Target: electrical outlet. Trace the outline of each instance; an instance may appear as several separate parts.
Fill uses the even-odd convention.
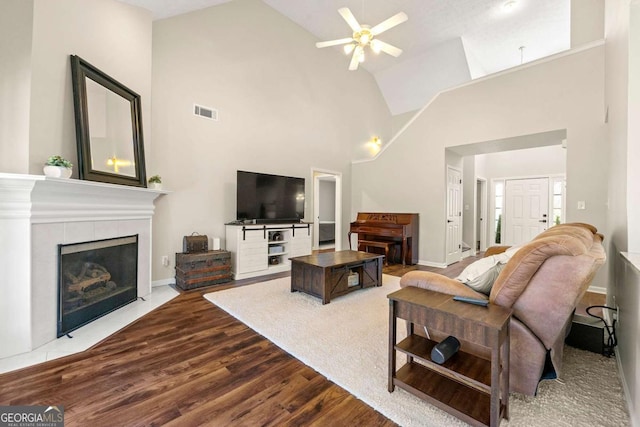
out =
[[[163,266],[168,267],[169,265],[169,257],[165,255],[163,257],[162,255],[161,261]]]

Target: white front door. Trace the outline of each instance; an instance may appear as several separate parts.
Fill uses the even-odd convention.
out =
[[[461,219],[462,211],[461,207],[462,203],[462,188],[461,171],[447,165],[447,203],[446,218],[447,222],[446,233],[446,264],[448,265],[460,261],[461,257],[461,246],[462,238]]]
[[[533,179],[525,179],[507,180],[505,186],[505,214],[502,226],[504,233],[504,245],[515,245],[527,242],[548,228],[548,193],[549,187],[548,178],[535,178]]]

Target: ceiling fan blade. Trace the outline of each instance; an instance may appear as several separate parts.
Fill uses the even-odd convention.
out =
[[[396,26],[408,20],[408,16],[404,12],[400,12],[377,25],[370,29],[371,32],[374,36],[379,34]]]
[[[392,56],[397,57],[401,54],[402,54],[403,50],[394,46],[384,42],[377,39],[376,38],[376,43],[380,51],[382,51]]]
[[[344,38],[342,39],[338,39],[329,41],[319,42],[316,43],[316,47],[319,48],[329,47],[352,42],[354,40],[351,38]]]
[[[362,48],[361,46],[357,46],[354,50],[348,69],[350,71],[352,71],[357,70],[360,60],[360,56],[362,53]]]
[[[360,25],[352,13],[349,8],[345,7],[338,9],[338,11],[343,18],[354,32],[360,31],[361,27]]]

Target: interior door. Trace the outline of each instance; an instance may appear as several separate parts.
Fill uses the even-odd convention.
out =
[[[476,251],[485,251],[487,247],[487,181],[484,179],[477,179],[476,183],[477,187],[476,214]]]
[[[447,222],[446,233],[446,264],[448,265],[460,261],[461,257],[461,248],[462,236],[461,221],[462,211],[461,207],[462,203],[462,174],[460,170],[447,165],[447,202],[446,218]]]
[[[515,245],[527,242],[540,233],[548,228],[548,195],[549,187],[548,178],[536,178],[532,179],[525,179],[507,180],[505,186],[505,211],[503,227],[505,245]]]

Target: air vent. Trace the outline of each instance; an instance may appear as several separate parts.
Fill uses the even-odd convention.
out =
[[[218,110],[203,106],[195,104],[194,105],[194,115],[195,115],[212,120],[217,121],[218,121]]]

